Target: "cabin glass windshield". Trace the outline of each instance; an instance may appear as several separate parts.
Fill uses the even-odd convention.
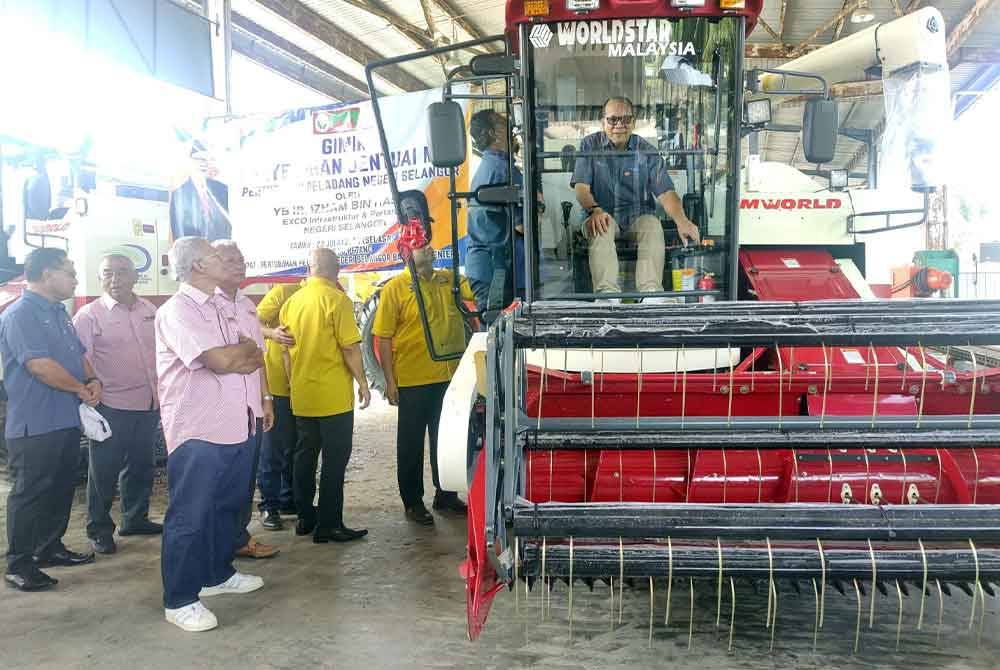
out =
[[[740,21],[730,18],[714,21],[690,18],[677,20],[643,19],[570,22],[534,25],[529,31],[523,53],[530,61],[535,143],[524,154],[531,162],[538,205],[535,210],[534,299],[554,299],[594,293],[626,294],[695,289],[695,279],[678,285],[675,269],[696,268],[698,277],[712,272],[719,290],[723,287],[730,230],[727,190],[735,184],[727,154],[727,139],[737,120],[730,103],[737,80],[735,54]],[[585,218],[579,184],[586,186],[594,199],[614,218],[618,233],[613,245],[597,243],[584,227]],[[676,202],[710,245],[684,249],[669,211]]]

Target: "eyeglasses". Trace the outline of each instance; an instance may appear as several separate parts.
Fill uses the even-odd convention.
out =
[[[605,119],[609,126],[613,127],[618,126],[629,126],[633,123],[635,118],[634,115],[626,115],[622,116],[606,116]]]
[[[101,277],[105,279],[120,278],[126,278],[132,275],[133,270],[105,270],[101,273]]]

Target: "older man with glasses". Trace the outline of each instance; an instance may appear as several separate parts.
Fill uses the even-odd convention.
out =
[[[263,559],[272,558],[279,553],[278,547],[261,542],[250,534],[247,527],[252,517],[254,488],[257,477],[263,433],[271,431],[274,424],[273,399],[269,392],[264,368],[245,378],[249,388],[248,399],[257,422],[255,436],[252,442],[253,454],[250,483],[244,504],[240,515],[236,556],[240,558]],[[241,334],[252,339],[263,349],[265,344],[255,305],[252,300],[242,292],[241,287],[246,278],[246,265],[244,257],[237,244],[231,240],[216,240],[211,245],[217,250],[224,265],[226,278],[216,289],[220,309],[229,317],[235,319]]]
[[[635,279],[637,292],[662,292],[665,255],[665,242],[661,224],[655,215],[657,201],[674,222],[682,241],[698,243],[700,239],[698,228],[686,216],[663,159],[655,153],[656,147],[633,133],[636,118],[633,104],[628,98],[615,96],[608,99],[602,107],[602,130],[582,139],[571,182],[579,203],[586,213],[584,231],[589,240],[589,263],[595,293],[620,293],[619,261],[615,243],[620,236],[632,237],[638,245]],[[636,152],[629,155],[592,155],[600,152]]]
[[[170,263],[181,287],[158,311],[155,322],[157,366],[161,412],[168,453],[169,505],[164,524],[161,560],[166,620],[189,632],[209,631],[219,623],[199,598],[215,595],[248,593],[264,586],[261,577],[240,573],[233,568],[240,517],[250,485],[257,417],[254,413],[261,391],[250,380],[264,364],[260,343],[240,331],[240,322],[223,306],[215,290],[228,279],[229,272],[220,254],[204,238],[184,237],[175,241],[170,251]]]
[[[148,519],[149,501],[152,488],[155,444],[158,433],[159,412],[156,386],[154,322],[157,307],[133,292],[139,275],[131,259],[121,254],[109,254],[102,259],[98,272],[104,293],[99,299],[82,307],[73,318],[74,325],[87,351],[87,356],[104,385],[102,403],[98,409],[110,425],[112,436],[100,443],[92,443],[89,452],[89,470],[87,496],[88,515],[87,534],[98,554],[113,554],[118,549],[114,537],[115,525],[109,513],[119,481],[121,492],[121,535],[154,535],[162,533],[162,526]]]

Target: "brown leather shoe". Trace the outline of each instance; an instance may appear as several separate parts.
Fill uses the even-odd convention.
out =
[[[255,537],[251,537],[248,543],[244,546],[237,550],[235,555],[237,558],[268,559],[276,556],[281,552],[278,547],[259,542]]]

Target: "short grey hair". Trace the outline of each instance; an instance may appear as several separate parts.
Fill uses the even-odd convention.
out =
[[[202,257],[198,253],[197,247],[200,242],[208,242],[204,238],[193,236],[187,236],[176,239],[167,255],[174,279],[181,282],[185,282],[189,280],[193,271],[194,263]]]
[[[104,255],[103,255],[99,263],[97,272],[99,278],[103,278],[102,275],[104,266],[111,260],[122,260],[127,262],[129,267],[134,271],[136,270],[134,261],[127,255],[120,253],[109,253]]]

